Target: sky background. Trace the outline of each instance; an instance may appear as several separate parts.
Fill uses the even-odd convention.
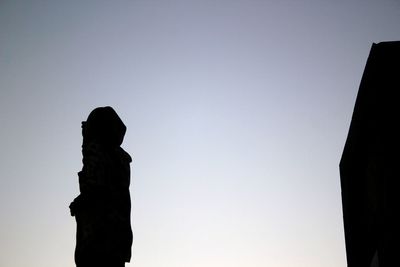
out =
[[[400,39],[400,2],[387,0],[313,1],[284,0],[276,1],[232,0],[172,1],[36,1],[0,0],[0,267],[72,267],[75,242],[75,221],[69,214],[68,204],[79,194],[77,173],[81,168],[81,123],[94,107],[112,105],[128,127],[123,147],[133,156],[131,193],[133,205],[132,215],[134,231],[133,259],[127,266],[148,267],[266,267],[337,267],[346,265],[338,165],[344,145],[360,80],[372,43]]]

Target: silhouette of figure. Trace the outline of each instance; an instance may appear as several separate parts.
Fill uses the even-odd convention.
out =
[[[399,248],[400,232],[400,218],[399,214],[400,200],[400,181],[399,177],[400,147],[400,129],[398,125],[400,114],[398,93],[400,86],[399,64],[400,60],[400,41],[384,42],[372,45],[360,84],[348,134],[340,163],[340,169],[344,226],[347,261],[348,267],[371,266],[387,267],[400,266]]]
[[[115,111],[110,107],[99,107],[92,111],[85,122],[82,122],[82,129],[83,143],[82,147],[83,161],[83,169],[78,173],[79,179],[80,193],[70,205],[71,216],[75,216],[77,225],[75,256],[75,262],[78,267],[94,266],[99,267],[105,266],[112,267],[125,266],[125,262],[129,262],[131,257],[132,235],[130,218],[131,204],[129,189],[130,181],[130,164],[132,160],[129,154],[120,147],[126,131],[126,127]]]

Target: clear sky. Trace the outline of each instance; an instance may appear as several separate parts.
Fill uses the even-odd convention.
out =
[[[77,174],[81,167],[81,123],[96,106],[112,105],[129,128],[123,146],[134,158],[132,166],[132,187],[134,239],[132,263],[126,266],[149,267],[294,267],[331,267],[346,266],[338,165],[346,137],[359,84],[372,42],[400,39],[400,1],[375,1],[222,0],[120,1],[34,1],[0,0],[0,267],[72,267],[75,241],[75,221],[69,214],[68,205],[79,192]]]

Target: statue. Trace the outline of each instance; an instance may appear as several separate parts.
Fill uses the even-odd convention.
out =
[[[399,250],[400,230],[400,220],[399,216],[400,196],[399,192],[400,184],[399,174],[400,150],[400,131],[398,125],[400,114],[398,93],[400,86],[399,64],[400,60],[400,41],[384,42],[372,45],[359,88],[348,134],[340,163],[340,175],[347,263],[349,267],[367,266],[374,267],[400,266]]]
[[[109,266],[116,267],[125,266],[125,262],[129,262],[131,257],[131,248],[133,239],[130,219],[131,203],[129,190],[130,182],[130,164],[132,160],[129,154],[120,147],[126,131],[126,127],[115,111],[110,107],[98,107],[91,112],[86,121],[82,122],[82,130],[83,142],[82,146],[83,168],[78,174],[79,180],[80,193],[70,205],[71,216],[75,216],[77,226],[75,256],[75,262],[78,267],[97,266]]]

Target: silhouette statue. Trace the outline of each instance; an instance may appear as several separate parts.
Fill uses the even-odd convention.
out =
[[[77,226],[75,256],[76,267],[100,266],[115,267],[125,266],[125,262],[129,262],[131,257],[132,235],[130,218],[131,204],[129,189],[130,181],[130,164],[132,160],[129,154],[120,147],[126,131],[126,127],[115,111],[110,107],[98,107],[91,112],[86,121],[82,122],[82,129],[83,143],[82,147],[83,161],[83,169],[78,173],[80,193],[70,205],[71,216],[75,216]]]
[[[400,88],[400,42],[381,42],[372,46],[361,81],[346,142],[340,163],[340,169],[346,250],[348,267],[373,267],[400,266],[400,259],[398,255],[400,247],[400,218],[399,214],[400,200],[400,131],[399,123],[400,109],[398,93]]]

